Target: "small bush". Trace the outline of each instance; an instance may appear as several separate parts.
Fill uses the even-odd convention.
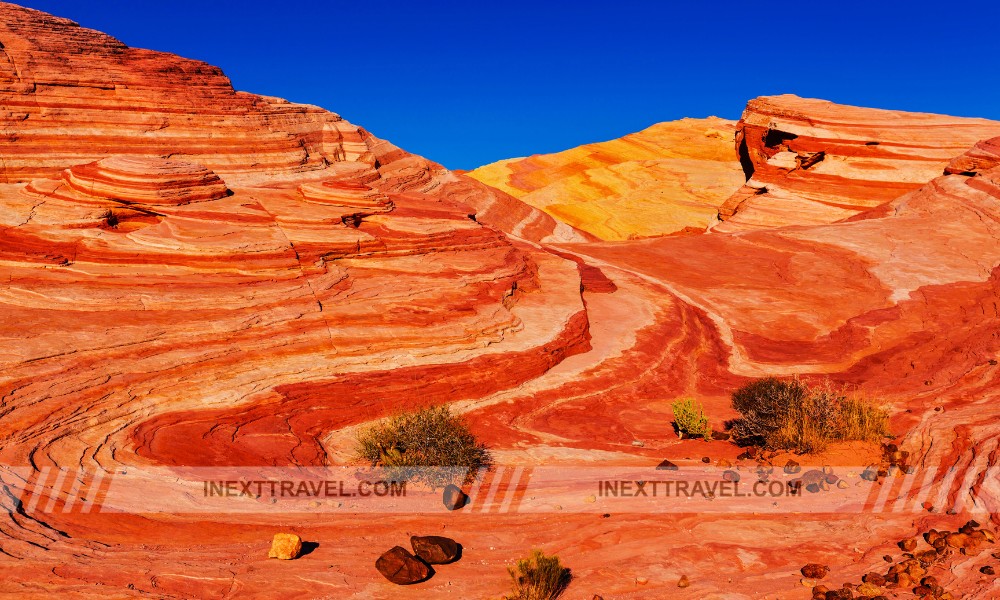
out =
[[[772,377],[747,383],[732,394],[732,405],[742,416],[732,423],[734,439],[740,444],[758,446],[771,450],[790,450],[800,453],[822,452],[831,441],[863,441],[876,442],[888,435],[888,412],[864,396],[841,389],[837,391],[828,385],[820,389],[812,389],[798,380],[784,381]]]
[[[454,483],[457,477],[462,477],[464,482],[473,477],[478,470],[492,467],[493,459],[489,449],[475,438],[462,418],[452,414],[446,406],[424,408],[416,411],[399,414],[360,431],[356,439],[355,454],[357,458],[368,462],[373,466],[389,469],[394,478],[422,481],[435,488]],[[421,467],[439,467],[428,470]]]
[[[800,406],[808,395],[808,388],[798,380],[784,381],[770,377],[747,383],[732,394],[732,407],[743,416],[733,423],[733,437],[743,445],[767,446],[769,438],[787,421],[789,412],[793,406]]]
[[[674,401],[671,406],[674,417],[674,425],[679,435],[686,435],[690,437],[703,437],[706,441],[711,439],[712,431],[701,405],[691,398],[682,398]]]
[[[508,571],[513,581],[513,593],[505,596],[505,600],[553,600],[559,597],[569,584],[572,577],[570,570],[562,566],[557,556],[548,556],[539,550],[533,550],[528,558],[518,560],[515,567],[508,567]]]

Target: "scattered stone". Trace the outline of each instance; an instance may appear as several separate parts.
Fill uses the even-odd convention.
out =
[[[812,579],[823,579],[829,571],[829,567],[815,563],[810,563],[802,567],[800,572],[805,577]]]
[[[450,484],[444,488],[442,499],[444,506],[451,511],[457,510],[462,508],[468,503],[469,497],[456,485]]]
[[[846,489],[849,487],[849,483],[845,480],[841,479],[837,481],[837,487],[840,489]]]
[[[687,576],[686,575],[682,575],[679,580],[677,584],[678,588],[686,588],[690,586],[690,582]]]
[[[640,440],[633,440],[631,444],[635,447],[643,447],[644,443]]]
[[[878,479],[879,469],[876,465],[870,465],[861,473],[860,477],[865,480],[873,482]]]
[[[965,534],[970,534],[980,527],[980,525],[976,520],[971,520],[959,528],[959,532]]]
[[[408,585],[418,583],[427,579],[432,575],[432,570],[427,564],[415,557],[403,547],[396,546],[381,555],[375,563],[376,568],[387,580],[398,585]]]
[[[872,584],[872,585],[880,587],[885,585],[886,581],[885,577],[879,573],[872,572],[865,574],[862,578],[863,582]]]
[[[644,585],[648,583],[648,578],[644,577],[636,577],[635,582],[639,585]]]
[[[986,565],[980,568],[980,572],[986,575],[990,575],[991,576],[995,575],[995,568],[989,565]]]
[[[711,463],[711,459],[710,458],[706,456],[701,459],[701,462],[705,464],[709,464]]]
[[[889,563],[893,562],[893,558],[889,555],[884,555],[883,558],[884,561]]]
[[[605,513],[601,515],[601,518],[610,518],[611,516],[611,514],[607,513]]]
[[[880,587],[872,583],[865,582],[861,584],[857,587],[857,592],[864,596],[873,596],[877,595],[882,591]]]
[[[453,540],[449,538],[441,536],[411,536],[410,541],[414,554],[428,564],[446,564],[454,561],[458,557],[459,551],[459,545]]]
[[[732,467],[732,463],[728,460],[723,458],[718,461],[716,465],[717,466],[724,469],[727,469]]]
[[[959,549],[964,549],[969,543],[969,536],[962,533],[949,533],[947,536],[947,545],[952,548]]]
[[[908,538],[900,541],[897,545],[905,552],[912,552],[916,548],[917,544],[916,540],[912,538]]]
[[[723,479],[728,482],[739,482],[741,478],[739,474],[733,470],[728,470],[723,473]]]
[[[931,529],[926,532],[923,535],[924,540],[930,545],[934,545],[935,540],[944,538],[946,535],[934,529]]]
[[[588,495],[584,500],[584,502],[589,503],[595,503],[596,501],[596,496],[594,495]]]
[[[285,533],[279,533],[274,535],[271,547],[268,554],[268,558],[276,558],[282,560],[292,560],[297,558],[301,555],[302,547],[302,540],[298,535]]]
[[[658,470],[664,470],[675,471],[679,469],[677,465],[669,460],[665,459],[655,468]]]
[[[796,474],[801,471],[801,467],[799,463],[794,460],[791,459],[790,458],[783,468],[784,474]]]

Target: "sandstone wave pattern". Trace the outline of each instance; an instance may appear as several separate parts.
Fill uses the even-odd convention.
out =
[[[705,231],[715,223],[720,207],[746,180],[731,147],[736,125],[731,121],[712,117],[661,123],[613,141],[590,144],[553,154],[506,160],[480,167],[467,174],[471,177],[504,191],[576,228],[590,233],[603,240],[621,240]]]
[[[785,96],[751,100],[740,124],[711,119],[662,125],[612,145],[489,167],[478,173],[495,188],[402,150],[322,109],[236,91],[218,68],[163,53],[139,50],[51,15],[0,2],[0,596],[87,598],[487,598],[508,590],[507,566],[533,546],[557,554],[574,574],[567,598],[809,598],[799,569],[812,562],[830,566],[825,581],[856,581],[901,552],[895,542],[931,528],[955,530],[972,512],[993,529],[1000,500],[993,481],[970,476],[996,466],[1000,441],[1000,130],[990,121],[855,108]],[[730,417],[729,393],[763,374],[856,385],[889,405],[896,441],[921,468],[917,480],[887,479],[883,491],[900,496],[893,510],[862,507],[843,513],[808,514],[784,499],[766,510],[629,512],[579,482],[567,481],[568,502],[525,495],[518,511],[463,509],[426,514],[357,512],[348,501],[297,512],[255,510],[252,499],[220,513],[114,512],[68,502],[81,471],[127,477],[154,467],[182,480],[195,468],[351,467],[351,442],[358,427],[403,409],[446,403],[495,451],[498,480],[543,467],[655,468],[665,457],[683,466],[731,460],[748,478],[757,466],[727,441],[679,440],[670,427],[672,399],[697,396],[718,429]],[[443,535],[461,542],[462,559],[402,592],[373,568],[380,554],[414,535]],[[934,576],[953,593],[984,600],[1000,596],[1000,584],[979,570],[995,558],[951,555]],[[528,196],[558,185],[581,195],[581,209],[538,210]],[[301,537],[302,557],[286,561],[266,557],[278,532]],[[871,450],[848,446],[822,459],[855,467]],[[661,181],[670,200],[643,205]],[[934,511],[919,504],[933,491]]]

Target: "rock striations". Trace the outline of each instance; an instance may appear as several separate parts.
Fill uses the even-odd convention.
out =
[[[731,147],[735,129],[733,122],[713,117],[662,123],[616,140],[586,145],[559,153],[500,161],[469,172],[469,176],[502,190],[572,226],[606,240],[620,240],[703,231],[715,222],[720,206],[745,180]]]
[[[64,169],[114,156],[165,159],[196,164],[216,173],[231,187],[310,179],[320,181],[331,166],[339,162],[361,163],[377,169],[383,179],[427,190],[440,187],[437,197],[458,196],[489,225],[491,206],[520,204],[510,198],[399,149],[321,108],[235,90],[218,67],[164,53],[132,48],[105,34],[80,27],[74,22],[10,4],[0,4],[0,142],[5,146],[0,168],[0,183],[18,183],[56,175]],[[529,206],[519,205],[519,215],[497,215],[496,226],[508,231],[518,227],[522,238],[580,240],[587,238]],[[137,170],[118,159],[102,169],[122,181]],[[152,167],[166,176],[166,166]]]
[[[852,108],[786,96],[753,100],[739,125],[715,119],[661,125],[615,142],[485,167],[474,174],[497,189],[406,152],[323,110],[240,92],[214,66],[130,47],[45,13],[0,3],[0,569],[0,595],[88,597],[398,597],[399,589],[377,573],[378,552],[413,532],[441,532],[463,542],[448,551],[448,577],[430,577],[418,568],[402,577],[412,598],[499,596],[507,584],[505,565],[531,547],[554,548],[573,572],[574,594],[645,598],[673,597],[681,579],[693,597],[807,597],[799,571],[804,563],[829,565],[824,582],[857,580],[917,529],[955,530],[965,519],[947,512],[970,499],[992,511],[1000,499],[978,472],[996,466],[1000,396],[1000,130],[990,121]],[[702,456],[751,475],[737,448],[724,441],[678,440],[670,428],[672,399],[699,397],[715,427],[732,416],[727,395],[748,378],[771,374],[859,385],[892,407],[892,427],[920,477],[877,489],[902,494],[899,505],[819,514],[801,511],[800,499],[772,498],[760,512],[716,498],[708,511],[620,510],[622,498],[596,497],[591,482],[566,475],[559,504],[518,484],[540,466],[603,468],[687,464]],[[234,497],[217,511],[104,511],[101,485],[81,484],[74,473],[101,473],[128,484],[155,467],[180,482],[199,478],[197,468],[349,466],[356,428],[398,410],[448,403],[495,452],[500,467],[481,488],[432,498],[436,513],[412,514],[400,498],[383,498],[383,512],[361,513],[355,496],[300,510]],[[966,598],[997,598],[1000,584],[984,576],[990,557],[953,553],[934,577]],[[288,562],[266,558],[276,531],[289,543]],[[381,561],[390,580],[408,569]],[[920,503],[928,489],[936,495],[932,513]],[[650,545],[669,547],[668,564]],[[186,501],[202,502],[199,485]]]
[[[723,204],[719,212],[723,223],[712,231],[724,232],[797,224],[829,223],[849,217],[894,199],[943,173],[950,160],[981,140],[1000,135],[1000,123],[986,120],[854,107],[789,95],[758,98],[749,102],[737,127],[735,145],[748,182]]]

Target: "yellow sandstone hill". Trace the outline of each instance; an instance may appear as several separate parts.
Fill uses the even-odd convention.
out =
[[[616,140],[585,145],[558,153],[504,160],[480,167],[467,174],[473,178],[508,193],[572,226],[606,240],[617,240],[668,235],[688,231],[703,231],[717,220],[719,206],[745,182],[745,176],[732,148],[736,122],[713,117],[660,123]]]

